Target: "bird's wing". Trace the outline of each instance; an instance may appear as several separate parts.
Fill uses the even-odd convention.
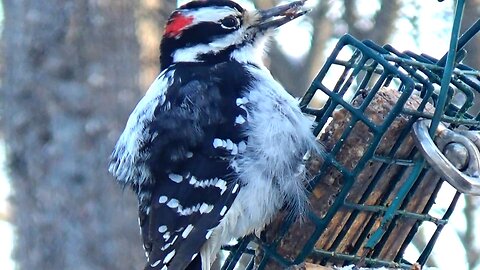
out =
[[[153,121],[147,125],[147,131],[152,139],[144,144],[141,149],[150,155],[145,161],[153,179],[152,185],[153,191],[148,211],[140,212],[141,229],[145,247],[149,257],[149,262],[145,269],[162,269],[166,266],[171,269],[184,269],[196,255],[206,240],[210,237],[213,228],[217,226],[233,202],[241,187],[237,180],[236,174],[230,163],[231,159],[243,149],[246,139],[241,131],[241,124],[235,121],[241,114],[246,119],[245,111],[236,106],[236,96],[225,97],[216,83],[193,80],[185,84],[176,81],[168,88],[164,104],[156,108]]]

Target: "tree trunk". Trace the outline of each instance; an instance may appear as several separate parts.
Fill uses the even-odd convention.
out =
[[[140,0],[137,15],[137,35],[140,46],[140,85],[142,90],[146,91],[154,79],[158,76],[160,67],[159,62],[159,50],[161,38],[163,34],[164,27],[171,13],[176,7],[176,0]]]
[[[136,203],[131,192],[122,193],[121,189],[107,173],[108,156],[132,108],[140,95],[137,84],[139,64],[139,50],[135,35],[134,9],[136,5],[135,1],[125,0],[95,0],[91,1],[57,0],[46,1],[28,0],[3,0],[5,14],[3,40],[3,74],[1,90],[3,133],[7,147],[8,167],[14,192],[12,203],[14,208],[13,221],[16,228],[16,247],[14,256],[20,269],[138,269],[144,262],[136,220]]]

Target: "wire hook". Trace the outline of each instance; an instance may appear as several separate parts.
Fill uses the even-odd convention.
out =
[[[480,133],[477,131],[464,131],[456,132],[449,129],[444,125],[440,123],[436,131],[435,144],[429,134],[429,127],[432,120],[422,119],[416,122],[413,126],[413,137],[416,145],[422,155],[432,168],[461,193],[480,196]],[[444,154],[448,146],[461,146],[449,151],[448,157]],[[450,161],[454,159],[457,161],[455,165]]]

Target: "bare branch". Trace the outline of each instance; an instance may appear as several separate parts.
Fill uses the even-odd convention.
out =
[[[358,24],[359,20],[361,19],[357,13],[356,0],[344,0],[344,5],[345,11],[342,18],[348,24],[349,33],[359,39],[370,39],[380,44],[386,43],[390,36],[394,31],[395,23],[399,15],[400,5],[400,0],[381,0],[381,7],[374,16],[373,20],[374,24],[371,28],[365,29],[359,27]]]
[[[309,72],[307,78],[309,81],[314,78],[324,61],[323,53],[325,49],[325,45],[330,37],[332,36],[333,29],[332,22],[327,18],[327,14],[330,9],[330,5],[329,1],[321,1],[316,9],[311,13],[311,17],[313,25],[312,42],[311,49],[307,55],[306,62],[306,68]]]
[[[480,18],[480,0],[474,0],[472,1],[466,1],[466,7],[464,12],[464,16],[462,22],[462,32],[466,31],[471,25]],[[480,69],[480,39],[477,37],[467,44],[466,49],[468,52],[468,56],[465,60],[465,63],[477,69]]]
[[[466,223],[466,229],[464,233],[460,233],[459,236],[464,247],[466,252],[467,261],[469,269],[474,269],[480,262],[480,250],[476,243],[476,235],[477,229],[475,225],[475,210],[476,212],[475,198],[470,196],[465,196],[465,205],[464,212]]]
[[[355,26],[358,20],[358,17],[355,5],[356,4],[356,0],[344,0],[344,7],[345,11],[342,17],[345,22],[348,25],[349,29],[349,33],[354,36],[359,37],[364,35],[364,33],[359,29]]]
[[[383,0],[381,4],[381,8],[376,14],[374,19],[375,23],[374,28],[377,31],[371,31],[371,39],[376,42],[380,44],[386,43],[389,38],[394,31],[395,23],[398,17],[400,8],[400,0]]]
[[[326,15],[330,8],[329,1],[323,0],[319,4],[309,15],[312,22],[313,29],[310,49],[302,62],[293,64],[289,58],[283,53],[277,44],[273,44],[270,55],[271,63],[271,71],[294,96],[301,96],[307,88],[310,82],[318,71],[323,61],[323,54],[326,44],[332,33],[332,24]]]

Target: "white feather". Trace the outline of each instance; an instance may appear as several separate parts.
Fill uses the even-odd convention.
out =
[[[139,158],[143,158],[140,153],[140,147],[142,143],[152,139],[147,131],[145,133],[145,128],[153,119],[155,109],[164,104],[166,91],[171,84],[174,71],[163,71],[157,78],[148,89],[144,97],[139,102],[129,117],[126,126],[115,147],[112,156],[112,162],[109,167],[109,170],[119,181],[131,183],[141,184],[150,179],[150,171],[143,165],[139,166],[135,164]]]
[[[211,53],[217,53],[223,50],[233,44],[238,44],[242,43],[244,36],[244,32],[239,30],[232,33],[221,38],[215,40],[207,44],[198,44],[194,46],[177,49],[173,54],[173,62],[177,63],[180,62],[199,62],[199,56]]]
[[[266,68],[249,66],[248,70],[256,80],[252,85],[247,97],[251,106],[247,107],[248,113],[247,121],[248,125],[246,132],[248,143],[245,150],[233,162],[241,173],[239,179],[243,185],[236,199],[219,224],[213,231],[212,236],[201,249],[202,264],[203,270],[208,270],[221,246],[231,240],[262,230],[285,203],[289,203],[295,213],[301,214],[307,202],[306,192],[304,186],[305,182],[304,175],[297,173],[303,169],[302,158],[307,151],[315,149],[316,142],[311,130],[311,122],[301,112],[295,99],[287,93],[281,85],[274,80]]]
[[[219,21],[224,18],[231,15],[238,16],[242,15],[236,9],[229,7],[224,7],[214,6],[212,7],[204,7],[200,9],[188,11],[182,11],[182,15],[186,17],[192,17],[193,20],[191,25],[195,25],[204,22],[214,22]]]
[[[253,41],[246,41],[248,29],[248,26],[244,26],[232,33],[217,39],[207,44],[198,44],[193,46],[176,49],[172,56],[174,63],[183,62],[199,62],[201,55],[218,53],[232,45],[243,45],[231,53],[230,58],[242,63],[252,63],[258,66],[263,65],[263,55],[265,54],[266,46],[269,40],[269,33],[264,34],[264,36],[259,36]]]

